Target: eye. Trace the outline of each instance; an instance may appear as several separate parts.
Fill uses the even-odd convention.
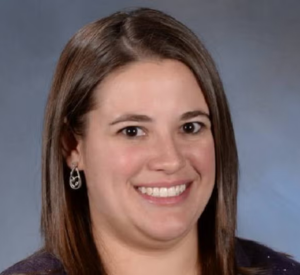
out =
[[[183,132],[187,134],[195,134],[199,133],[201,129],[203,126],[203,124],[199,122],[188,122],[190,123],[185,123],[182,127]]]
[[[130,126],[126,127],[119,131],[124,135],[129,137],[133,137],[144,136],[145,134],[145,133],[140,127],[134,126]]]

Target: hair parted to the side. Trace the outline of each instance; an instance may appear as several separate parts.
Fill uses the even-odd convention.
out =
[[[229,109],[220,78],[210,55],[196,36],[187,27],[168,15],[159,11],[146,8],[141,8],[128,12],[118,12],[84,27],[68,42],[59,59],[47,105],[44,124],[42,159],[42,231],[45,241],[45,249],[56,255],[62,262],[69,275],[96,274],[107,274],[93,239],[86,186],[75,192],[69,188],[68,181],[70,170],[64,159],[62,137],[67,132],[82,136],[85,132],[85,115],[95,107],[93,93],[96,87],[104,78],[115,70],[130,63],[148,59],[174,59],[182,62],[191,69],[198,81],[210,110],[216,157],[216,181],[214,190],[209,202],[198,222],[199,242],[201,249],[201,262],[202,274],[209,275],[237,275],[238,269],[235,259],[235,243],[238,161],[235,140]],[[239,269],[242,274],[248,274],[245,270]]]

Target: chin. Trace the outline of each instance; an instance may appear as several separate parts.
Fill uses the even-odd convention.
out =
[[[192,232],[194,228],[196,228],[197,224],[192,225],[192,227],[189,223],[189,225],[182,223],[171,224],[163,223],[165,224],[156,225],[156,226],[152,228],[148,228],[147,233],[147,235],[153,239],[158,241],[161,242],[170,242],[178,240],[182,238]]]

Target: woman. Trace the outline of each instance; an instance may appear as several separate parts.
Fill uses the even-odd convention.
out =
[[[203,45],[189,29],[171,17],[159,11],[148,9],[138,9],[127,13],[119,12],[83,27],[67,44],[59,60],[48,101],[45,117],[43,144],[43,172],[42,227],[45,243],[44,248],[34,255],[10,268],[1,274],[144,274],[203,274],[207,275],[260,274],[300,274],[300,265],[287,257],[257,243],[235,238],[238,160],[231,119],[224,91],[213,61]]]

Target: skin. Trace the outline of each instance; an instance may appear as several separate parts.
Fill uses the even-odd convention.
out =
[[[209,118],[205,115],[199,115],[193,118],[181,119],[182,114],[197,110],[209,116],[209,110],[201,90],[193,74],[184,64],[174,60],[146,60],[131,64],[110,74],[95,90],[97,107],[87,114],[87,128],[84,138],[78,138],[77,144],[67,159],[69,165],[76,162],[79,169],[84,171],[87,183],[89,201],[95,239],[101,255],[112,274],[199,274],[196,270],[199,260],[197,240],[197,221],[201,215],[211,195],[215,180],[215,161],[214,142]],[[155,182],[171,182],[178,180],[188,180],[192,182],[188,196],[178,204],[164,205],[157,205],[144,199],[136,189],[136,185],[145,185]],[[152,121],[124,121],[113,124],[121,115],[128,114],[141,114],[149,117]],[[129,130],[134,133],[133,137],[128,136]],[[187,125],[192,131],[186,131]]]

